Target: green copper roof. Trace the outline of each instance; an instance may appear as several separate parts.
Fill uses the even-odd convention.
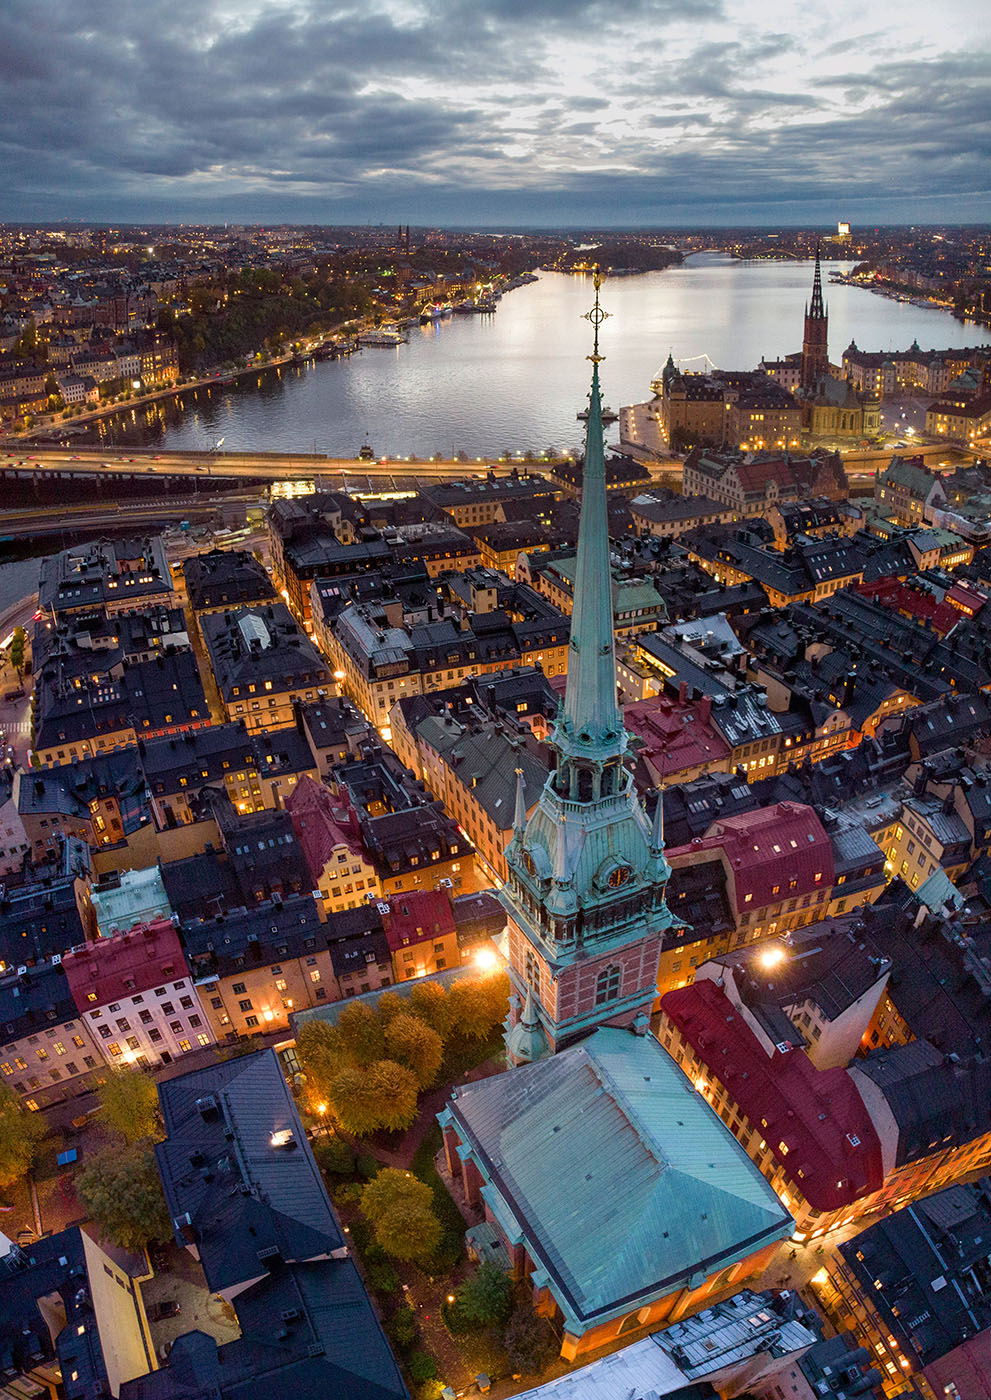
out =
[[[682,1287],[693,1275],[708,1276],[790,1232],[793,1222],[766,1181],[735,1139],[653,1036],[607,1027],[555,1056],[458,1089],[448,1111],[463,1132],[488,1184],[482,1191],[498,1218],[513,1217],[566,1315],[578,1325],[627,1311]]]
[[[931,489],[936,479],[936,474],[920,463],[894,458],[882,476],[882,484],[894,485],[906,488],[914,494],[925,497]]]
[[[507,1050],[515,1064],[534,1063],[549,1052],[549,1044],[533,1004],[532,988],[528,993],[520,1020],[510,1030],[505,1037]]]
[[[574,580],[574,597],[565,701],[557,738],[561,745],[570,749],[577,745],[583,753],[601,748],[607,753],[616,753],[623,725],[617,704],[610,555],[605,480],[603,431],[598,363],[594,363],[587,426],[579,535]]]

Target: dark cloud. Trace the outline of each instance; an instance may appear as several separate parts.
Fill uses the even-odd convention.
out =
[[[986,155],[991,142],[988,56],[975,48],[923,58],[882,57],[865,71],[835,71],[849,49],[831,41],[815,53],[800,31],[773,33],[726,19],[720,0],[471,0],[424,0],[421,8],[391,0],[352,5],[310,0],[70,0],[6,0],[0,56],[3,217],[392,219],[503,222],[670,220],[675,207],[687,218],[832,206],[894,208],[892,201],[941,201],[971,219],[987,209]]]

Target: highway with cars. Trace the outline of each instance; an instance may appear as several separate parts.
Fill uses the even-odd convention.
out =
[[[486,471],[494,467],[505,469],[511,464],[492,461],[439,460],[333,458],[317,454],[164,451],[157,452],[129,449],[126,455],[108,451],[106,447],[54,447],[34,445],[0,448],[0,467],[27,473],[50,471],[105,475],[176,476],[216,475],[264,481],[305,478],[318,474],[359,475],[383,479],[398,474],[428,479]],[[526,463],[528,471],[549,470],[550,462]]]

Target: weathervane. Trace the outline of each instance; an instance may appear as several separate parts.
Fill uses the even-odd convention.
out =
[[[601,308],[599,300],[599,291],[602,281],[600,265],[595,264],[593,270],[593,283],[595,290],[595,300],[593,308],[583,316],[594,326],[594,336],[593,353],[586,358],[596,364],[602,361],[606,357],[599,354],[598,341],[600,324],[611,315]]]

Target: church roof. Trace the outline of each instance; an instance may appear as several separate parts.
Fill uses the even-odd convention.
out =
[[[562,1307],[577,1320],[591,1322],[704,1278],[790,1232],[792,1221],[755,1165],[653,1036],[607,1027],[555,1056],[458,1089],[448,1110],[477,1154],[487,1183],[482,1191],[500,1222],[514,1218]]]

